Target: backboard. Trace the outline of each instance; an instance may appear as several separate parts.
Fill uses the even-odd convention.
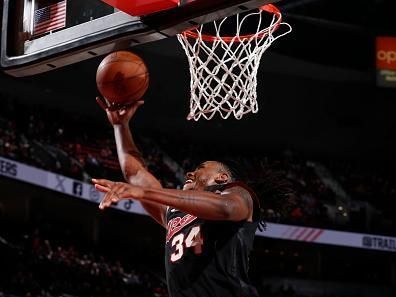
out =
[[[127,6],[145,2],[141,0],[75,0],[3,0],[2,27],[0,56],[1,68],[7,73],[14,76],[27,76],[45,72],[97,56],[106,54],[116,50],[129,48],[139,44],[145,43],[173,36],[191,27],[243,11],[258,7],[278,0],[166,0],[157,0],[157,2],[167,4],[159,9],[147,7],[140,11],[139,15],[132,15]],[[114,7],[120,7],[122,11]]]

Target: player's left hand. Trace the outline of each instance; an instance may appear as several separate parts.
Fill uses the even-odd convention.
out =
[[[112,203],[116,203],[123,199],[137,199],[137,200],[143,196],[143,191],[140,187],[131,185],[127,183],[119,182],[114,182],[109,180],[103,179],[92,179],[96,189],[97,190],[105,194],[105,195],[101,202],[99,206],[100,209],[104,209],[111,206]]]
[[[136,112],[138,108],[144,104],[144,100],[135,101],[125,105],[111,103],[105,98],[100,97],[96,97],[96,100],[99,106],[106,112],[109,122],[113,125],[128,124],[129,122]]]

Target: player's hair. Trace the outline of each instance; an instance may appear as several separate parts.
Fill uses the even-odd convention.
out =
[[[249,176],[249,174],[255,174],[254,171],[250,173],[242,169],[241,162],[236,162],[236,160],[230,159],[223,159],[218,161],[222,166],[224,170],[229,174],[231,178],[230,182],[241,181],[245,183],[250,187],[251,187],[256,194],[260,205],[260,219],[265,225],[265,221],[269,218],[271,211],[277,214],[277,218],[282,218],[287,217],[291,207],[291,203],[294,192],[293,186],[283,173],[270,167],[262,167],[254,169],[259,171],[256,176]],[[259,180],[257,180],[257,176],[259,176]]]
[[[259,221],[263,223],[269,219],[274,222],[274,215],[270,213],[275,213],[276,220],[286,218],[293,206],[294,188],[291,182],[287,178],[284,173],[269,166],[261,166],[253,169],[249,166],[247,170],[243,165],[243,161],[238,162],[238,160],[230,157],[221,158],[217,157],[214,162],[220,163],[220,169],[227,173],[230,177],[229,182],[242,182],[248,185],[256,194],[260,205],[260,217]]]
[[[222,161],[216,161],[220,166],[220,170],[228,174],[230,178],[230,182],[234,181],[238,179],[240,175],[237,169],[228,162],[226,163]]]
[[[276,214],[275,217],[279,219],[287,217],[291,207],[291,202],[295,194],[294,188],[292,184],[283,173],[269,167],[267,168],[261,168],[260,180],[249,184],[255,191],[258,194],[261,206],[263,210],[263,217],[266,221],[270,217],[274,217],[270,213],[270,211]],[[273,218],[271,218],[272,222]]]

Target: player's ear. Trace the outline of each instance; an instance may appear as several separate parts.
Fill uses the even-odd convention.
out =
[[[218,174],[217,175],[215,179],[215,182],[218,184],[223,184],[229,182],[230,178],[229,174],[226,173],[226,172],[222,172]]]

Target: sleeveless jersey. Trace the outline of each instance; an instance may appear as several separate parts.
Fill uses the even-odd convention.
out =
[[[210,221],[201,219],[172,208],[168,208],[166,216],[168,225],[165,247],[165,263],[168,289],[171,297],[257,297],[257,291],[250,285],[248,277],[249,255],[252,249],[256,230],[258,223],[256,218],[252,222]],[[234,186],[242,186],[251,191],[242,184],[231,183],[215,188],[217,193]],[[254,213],[258,204],[255,203]]]

